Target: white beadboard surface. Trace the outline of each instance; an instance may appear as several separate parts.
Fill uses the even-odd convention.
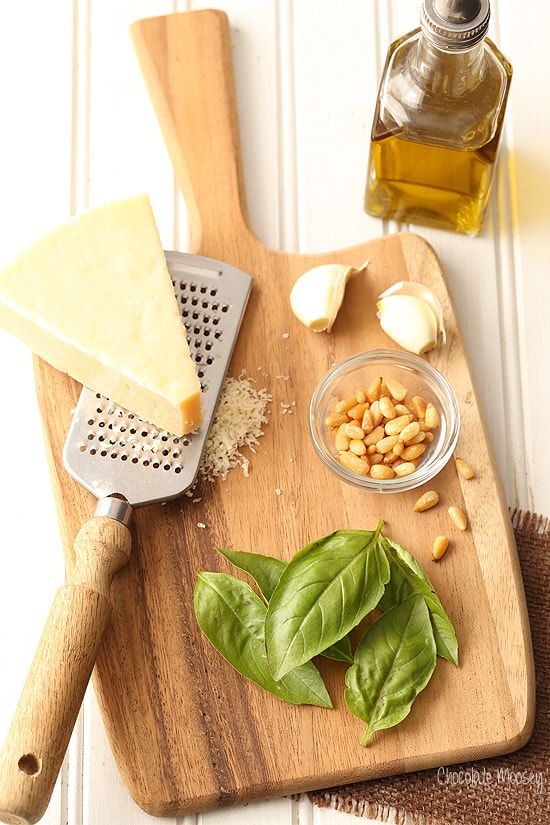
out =
[[[164,0],[32,0],[2,3],[0,15],[0,266],[43,232],[84,208],[143,191],[149,192],[165,248],[188,249],[186,214],[128,36],[129,23],[138,18],[211,6],[207,3]],[[405,228],[366,217],[362,205],[371,120],[381,67],[389,41],[417,26],[420,0],[219,0],[231,23],[248,204],[253,227],[265,243],[289,251],[324,251]],[[493,0],[490,35],[514,64],[514,75],[496,183],[483,236],[474,239],[428,229],[413,228],[433,245],[442,262],[460,316],[510,506],[550,515],[549,361],[550,257],[548,252],[550,217],[550,111],[546,78],[542,74],[550,11],[545,0],[532,0],[528,8],[511,0]],[[4,736],[55,590],[63,580],[63,561],[36,405],[30,355],[23,346],[0,331],[0,513],[0,741]],[[136,807],[121,782],[110,751],[93,694],[90,688],[53,796],[43,821],[47,825],[144,825],[154,820]],[[168,825],[351,825],[355,816],[312,807],[304,795],[299,800],[279,799],[167,821]]]

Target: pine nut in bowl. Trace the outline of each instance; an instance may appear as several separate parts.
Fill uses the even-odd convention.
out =
[[[363,490],[381,493],[401,492],[415,488],[429,481],[443,469],[453,454],[460,428],[460,412],[455,394],[445,377],[425,359],[407,352],[394,350],[372,350],[357,354],[337,364],[322,378],[312,395],[309,412],[310,433],[315,448],[324,465],[341,480]]]

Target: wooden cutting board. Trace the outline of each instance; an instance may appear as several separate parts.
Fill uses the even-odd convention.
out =
[[[249,227],[245,198],[227,17],[218,11],[198,11],[139,21],[132,30],[136,50],[191,217],[196,252],[238,266],[254,276],[254,288],[229,374],[247,376],[272,393],[269,421],[247,478],[238,467],[223,481],[202,483],[195,496],[141,509],[134,514],[132,559],[113,581],[114,612],[94,673],[94,686],[121,775],[136,803],[151,814],[173,816],[235,803],[504,753],[522,746],[531,734],[534,712],[534,680],[528,621],[513,534],[452,302],[437,257],[426,242],[413,233],[389,236],[324,255],[286,255],[263,246]],[[434,677],[402,725],[374,736],[367,749],[359,745],[364,725],[343,704],[344,666],[326,661],[321,664],[335,707],[331,710],[285,704],[236,674],[200,635],[193,613],[193,588],[200,569],[234,572],[215,551],[216,546],[288,557],[308,542],[340,528],[373,528],[382,517],[386,533],[407,547],[425,567],[456,627],[462,660],[458,669],[440,659]],[[379,292],[401,278],[421,281],[436,291],[444,308],[448,341],[428,358],[449,379],[459,399],[463,425],[456,453],[468,459],[478,472],[472,481],[459,481],[452,462],[431,485],[441,494],[441,505],[425,514],[414,514],[412,505],[422,490],[393,496],[364,493],[336,481],[317,459],[308,435],[308,404],[316,382],[335,361],[364,349],[393,346],[375,320],[375,300]],[[67,564],[71,563],[72,541],[81,524],[92,514],[96,501],[66,474],[61,463],[62,448],[80,386],[37,360],[37,384]],[[367,274],[351,280],[332,335],[309,333],[289,310],[289,291],[298,274],[323,261],[358,265],[369,258]],[[454,544],[440,564],[430,562],[431,539],[438,533],[450,533]],[[464,534],[450,528],[446,509],[452,503],[467,511],[470,526]]]

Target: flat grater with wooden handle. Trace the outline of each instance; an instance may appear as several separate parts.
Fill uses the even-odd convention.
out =
[[[241,270],[207,257],[166,251],[166,259],[202,389],[204,419],[200,427],[188,436],[178,437],[162,431],[88,389],[83,387],[65,445],[63,457],[66,470],[99,500],[92,518],[80,528],[74,543],[75,558],[64,585],[57,591],[0,755],[0,820],[9,823],[37,823],[48,805],[112,609],[110,591],[113,576],[129,559],[131,548],[130,522],[134,508],[179,497],[193,486],[249,296],[253,279]]]

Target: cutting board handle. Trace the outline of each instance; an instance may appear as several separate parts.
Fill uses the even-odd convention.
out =
[[[0,755],[0,821],[10,823],[35,823],[42,817],[49,803],[94,665],[104,632],[111,614],[110,585],[115,572],[129,560],[131,545],[129,528],[113,518],[95,516],[81,528],[74,542],[75,563],[68,575],[66,583],[57,591]]]
[[[224,250],[224,246],[247,233],[251,234],[246,203],[228,16],[220,10],[202,10],[142,19],[132,24],[130,33],[147,88],[187,207],[192,236],[193,252],[200,253],[201,248]]]

